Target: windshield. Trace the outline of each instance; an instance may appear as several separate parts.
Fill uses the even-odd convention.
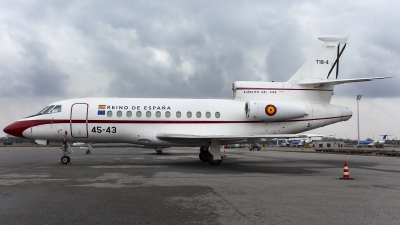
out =
[[[37,115],[39,115],[43,113],[49,106],[47,106],[45,107],[36,114]]]
[[[51,110],[52,108],[53,110],[54,105],[50,105],[46,110],[42,112],[42,114],[46,114],[50,112]]]
[[[61,112],[62,106],[60,105],[50,105],[45,107],[36,114],[28,117],[25,118],[27,118],[31,117],[45,114],[49,114]]]

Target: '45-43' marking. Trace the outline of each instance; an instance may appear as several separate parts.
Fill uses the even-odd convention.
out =
[[[98,127],[93,127],[91,131],[91,132],[96,133],[100,133],[104,132],[111,133],[116,133],[116,127],[111,127],[103,128],[100,126],[96,126]]]

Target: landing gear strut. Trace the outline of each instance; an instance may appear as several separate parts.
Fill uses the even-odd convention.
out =
[[[64,164],[69,164],[70,162],[71,161],[69,156],[67,155],[73,153],[73,151],[69,145],[69,144],[65,142],[64,141],[61,147],[61,148],[63,152],[63,157],[61,157],[61,163]]]

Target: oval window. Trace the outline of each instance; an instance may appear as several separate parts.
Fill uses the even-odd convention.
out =
[[[181,112],[179,111],[176,112],[176,117],[179,118],[181,117]]]
[[[216,112],[215,115],[216,118],[220,118],[220,113],[218,112]]]
[[[131,111],[127,111],[126,114],[127,117],[131,117],[132,116],[132,112]]]
[[[171,116],[171,113],[168,111],[165,112],[165,117],[168,118]]]
[[[136,114],[136,115],[139,119],[142,115],[141,111],[137,111]]]
[[[122,111],[117,111],[117,117],[121,117],[122,115]]]

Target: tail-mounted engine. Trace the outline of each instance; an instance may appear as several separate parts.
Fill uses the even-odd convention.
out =
[[[304,117],[306,115],[306,111],[304,106],[298,103],[288,102],[284,102],[264,101],[260,100],[258,101],[247,101],[245,105],[245,109],[246,117],[253,120],[272,121],[280,121],[298,118]]]

